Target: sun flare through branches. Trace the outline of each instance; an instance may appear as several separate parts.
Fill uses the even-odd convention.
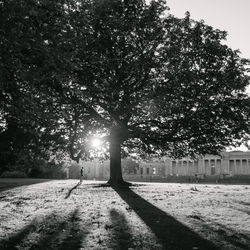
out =
[[[100,139],[98,138],[93,138],[91,141],[92,148],[93,147],[97,149],[100,149],[101,145],[102,144]]]

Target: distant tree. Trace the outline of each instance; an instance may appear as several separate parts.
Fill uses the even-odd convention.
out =
[[[33,127],[31,123],[29,129],[16,122],[8,116],[5,127],[0,133],[0,173],[7,171],[21,171],[33,177],[38,177],[34,172],[39,172],[38,170],[43,168],[45,165],[55,166],[55,168],[60,168],[63,164],[66,159],[66,155],[64,151],[60,150],[60,147],[56,147],[55,142],[59,143],[60,142],[57,136],[52,135],[45,132],[36,132],[37,127]],[[45,172],[40,170],[40,177],[46,177],[41,175]]]
[[[118,0],[92,0],[49,1],[41,2],[33,0],[36,8],[27,14],[29,21],[24,26],[34,25],[35,42],[31,30],[24,30],[24,35],[27,31],[31,40],[25,43],[34,45],[28,54],[28,59],[35,55],[37,47],[42,60],[28,61],[19,68],[18,81],[13,78],[18,90],[29,94],[38,91],[34,99],[42,103],[41,110],[47,110],[41,117],[48,112],[54,115],[43,124],[52,133],[58,132],[66,140],[65,144],[73,159],[88,158],[85,145],[89,136],[97,132],[105,134],[105,138],[109,144],[110,164],[110,178],[108,182],[112,185],[126,185],[122,177],[121,164],[121,155],[135,153],[139,155],[147,154],[166,155],[173,157],[210,153],[217,153],[229,145],[235,145],[240,142],[243,136],[249,135],[250,100],[244,91],[250,80],[246,73],[247,60],[241,59],[238,51],[234,51],[223,44],[227,32],[216,30],[202,22],[197,22],[191,19],[188,12],[183,20],[167,14],[167,8],[164,1],[151,1],[148,5],[142,0]],[[14,54],[10,50],[7,59]],[[21,56],[25,52],[20,51]],[[22,19],[19,23],[24,24]]]

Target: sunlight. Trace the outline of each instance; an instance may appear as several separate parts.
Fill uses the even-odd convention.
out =
[[[101,144],[101,140],[97,138],[93,138],[91,142],[91,145],[95,148],[100,148]]]

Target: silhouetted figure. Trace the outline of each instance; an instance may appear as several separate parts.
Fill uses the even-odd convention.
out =
[[[199,178],[197,174],[195,174],[195,182],[198,183],[199,182]]]
[[[83,177],[83,173],[84,171],[83,166],[80,171],[80,183],[82,183]]]

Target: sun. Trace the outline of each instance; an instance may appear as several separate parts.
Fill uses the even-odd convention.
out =
[[[95,148],[100,148],[101,144],[101,140],[97,138],[93,138],[91,142],[91,145]]]

